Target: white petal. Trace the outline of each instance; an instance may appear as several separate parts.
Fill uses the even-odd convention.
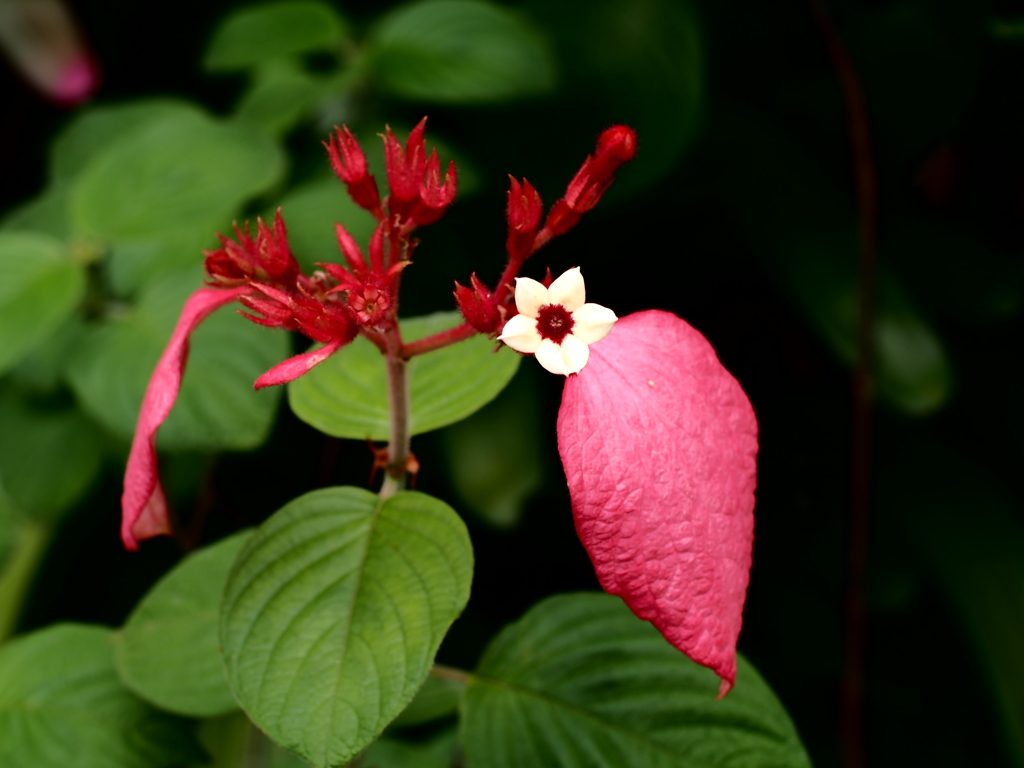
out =
[[[597,304],[586,303],[572,313],[573,321],[572,335],[576,336],[580,341],[591,344],[603,339],[610,331],[618,318],[610,309]]]
[[[584,281],[580,273],[580,269],[576,267],[568,270],[552,282],[548,289],[551,303],[559,304],[572,312],[584,304],[585,300],[585,288]]]
[[[561,346],[561,356],[567,373],[579,373],[589,360],[589,346],[578,338],[573,334],[568,334],[563,339]]]
[[[536,320],[520,314],[511,318],[505,325],[501,335],[497,338],[516,351],[526,354],[535,353],[542,340],[537,330]]]
[[[564,366],[561,347],[550,339],[543,339],[535,352],[537,361],[548,371],[559,375],[569,375]]]
[[[541,283],[533,279],[520,277],[516,279],[515,300],[519,313],[533,319],[538,318],[538,310],[542,306],[552,303],[549,297],[549,290]]]

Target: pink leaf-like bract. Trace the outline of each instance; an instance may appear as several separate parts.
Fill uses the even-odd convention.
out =
[[[287,383],[298,378],[329,357],[347,342],[343,340],[336,340],[316,349],[292,357],[275,366],[260,376],[254,384],[254,388],[258,390],[267,387]]]
[[[757,436],[756,416],[743,390],[718,360],[709,342],[685,321],[665,311],[644,311],[619,319],[609,336],[591,347],[589,363],[578,375],[567,377],[558,418],[558,445],[568,482],[577,531],[593,562],[603,589],[622,598],[636,615],[653,623],[672,645],[722,677],[720,697],[734,685],[736,669],[735,651],[751,563]]]
[[[155,440],[157,430],[167,417],[177,398],[187,358],[189,337],[198,324],[218,308],[235,300],[250,289],[246,285],[235,289],[202,288],[193,293],[185,303],[173,333],[151,376],[142,404],[127,464],[122,499],[122,539],[127,550],[138,550],[138,541],[170,533],[166,500],[159,481]]]

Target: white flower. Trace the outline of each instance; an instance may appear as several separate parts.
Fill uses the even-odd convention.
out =
[[[599,305],[585,302],[585,286],[578,267],[565,272],[546,288],[540,282],[527,278],[516,278],[515,302],[519,313],[506,323],[498,339],[518,352],[535,355],[538,362],[550,372],[563,375],[580,372],[589,359],[589,345],[603,339],[610,331],[617,318],[611,310]]]

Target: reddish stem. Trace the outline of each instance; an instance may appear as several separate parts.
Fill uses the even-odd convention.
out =
[[[851,458],[851,501],[848,547],[848,588],[846,600],[847,653],[840,694],[840,733],[845,765],[849,768],[863,768],[866,764],[864,728],[864,681],[867,643],[866,586],[872,455],[872,399],[875,340],[878,190],[864,95],[855,68],[822,0],[808,0],[824,39],[841,85],[846,106],[859,216],[859,273],[860,285],[858,329],[858,357],[853,382],[853,428]]]
[[[406,359],[442,348],[469,338],[479,332],[466,322],[451,329],[443,331],[416,341],[404,344],[401,349],[401,358]]]

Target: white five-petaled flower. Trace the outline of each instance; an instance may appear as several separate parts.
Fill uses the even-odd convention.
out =
[[[498,339],[518,352],[535,355],[538,362],[550,372],[563,375],[580,372],[589,359],[589,345],[603,339],[610,331],[617,318],[611,310],[599,305],[585,302],[585,288],[579,267],[566,271],[546,288],[543,284],[529,278],[516,278],[515,302],[519,313],[506,323]]]

